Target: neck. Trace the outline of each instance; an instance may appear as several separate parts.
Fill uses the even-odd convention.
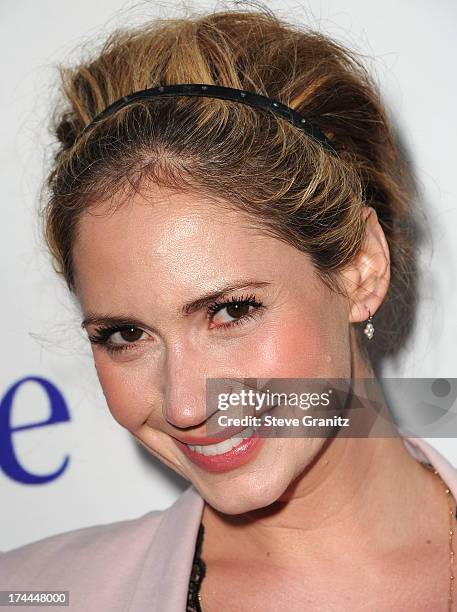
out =
[[[301,567],[308,572],[316,565],[316,560],[328,563],[341,557],[341,550],[368,563],[374,554],[383,555],[417,541],[420,530],[445,530],[446,504],[444,489],[434,474],[425,469],[409,452],[399,435],[386,437],[330,438],[313,463],[294,481],[277,501],[265,508],[238,515],[225,515],[206,505],[202,518],[205,529],[205,559],[238,557],[241,549],[246,562],[270,557],[283,566]],[[355,366],[355,378],[366,378],[374,376],[361,359]],[[417,508],[425,518],[422,526],[418,519]]]

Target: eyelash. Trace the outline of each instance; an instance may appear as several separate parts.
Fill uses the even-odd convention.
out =
[[[207,307],[207,317],[211,319],[222,309],[233,304],[254,306],[254,310],[248,313],[240,318],[230,322],[218,325],[217,329],[225,329],[234,327],[243,324],[254,317],[258,316],[259,312],[264,306],[261,302],[257,301],[256,296],[252,294],[248,296],[233,297],[228,300],[221,302],[216,301]],[[96,333],[88,336],[91,343],[102,346],[108,353],[119,353],[136,347],[136,342],[115,345],[108,340],[113,334],[121,331],[135,329],[141,329],[132,325],[126,324],[117,326],[101,326],[95,329]]]

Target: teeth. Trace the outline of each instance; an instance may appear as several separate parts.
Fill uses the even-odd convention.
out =
[[[240,444],[242,440],[252,437],[255,430],[253,427],[249,427],[239,432],[234,436],[216,444],[206,445],[202,446],[198,445],[188,445],[189,448],[194,451],[207,456],[212,456],[222,454],[229,451],[236,446]]]

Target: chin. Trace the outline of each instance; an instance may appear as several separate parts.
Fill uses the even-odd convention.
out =
[[[306,463],[299,467],[291,461],[284,462],[284,459],[292,459],[285,454],[283,449],[283,461],[276,463],[272,466],[252,466],[252,469],[237,474],[228,472],[219,475],[217,481],[213,483],[207,482],[203,483],[194,481],[193,483],[207,503],[219,512],[230,515],[240,514],[264,508],[276,502],[284,493],[297,476],[306,467]]]
[[[233,490],[231,486],[226,491],[219,493],[216,491],[202,491],[200,492],[205,501],[216,510],[227,515],[235,515],[245,513],[266,507],[275,502],[281,495],[284,489],[278,488],[270,485],[265,490],[259,491],[250,489],[250,490],[237,489]]]

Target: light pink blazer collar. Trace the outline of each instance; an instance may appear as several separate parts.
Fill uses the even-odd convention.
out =
[[[136,519],[80,529],[47,538],[0,555],[0,590],[17,589],[70,590],[70,609],[85,612],[105,610],[111,612],[185,612],[189,580],[197,535],[201,519],[204,502],[194,487],[190,486],[182,493],[171,507],[163,511],[152,511]],[[457,469],[433,447],[423,439],[403,437],[407,448],[418,460],[432,463],[457,499]]]

